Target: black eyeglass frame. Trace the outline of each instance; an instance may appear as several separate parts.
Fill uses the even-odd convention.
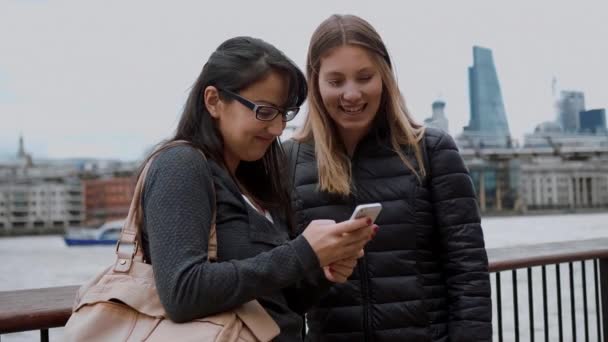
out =
[[[273,121],[280,113],[282,116],[282,121],[287,122],[293,120],[298,113],[301,107],[289,107],[282,109],[269,105],[260,105],[256,103],[245,98],[238,94],[228,90],[220,88],[217,88],[222,92],[245,106],[251,110],[255,113],[257,119],[261,121]],[[270,118],[262,118],[259,113],[262,109],[271,109],[277,112]],[[287,114],[291,112],[291,115]]]

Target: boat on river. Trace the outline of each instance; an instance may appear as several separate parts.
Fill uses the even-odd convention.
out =
[[[67,246],[107,245],[115,245],[120,236],[121,231],[125,220],[114,220],[112,221],[108,221],[99,227],[97,228],[87,228],[79,227],[69,228],[64,236],[64,240]]]

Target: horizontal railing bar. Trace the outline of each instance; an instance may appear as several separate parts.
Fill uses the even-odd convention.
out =
[[[33,330],[39,330],[64,326],[70,316],[78,286],[66,286],[62,287],[57,287],[0,292],[0,334]]]
[[[608,258],[608,238],[574,241],[527,245],[513,247],[491,248],[487,250],[489,261],[489,268],[490,272],[496,272],[538,266],[549,265],[577,261]]]

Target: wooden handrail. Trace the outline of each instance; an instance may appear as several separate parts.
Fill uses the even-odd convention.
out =
[[[45,329],[64,326],[70,316],[72,307],[78,286],[57,287],[0,292],[0,334],[24,331]],[[608,238],[540,244],[488,249],[489,267],[490,272],[498,272],[508,270],[567,262],[594,259],[608,259]]]
[[[561,242],[517,246],[513,247],[493,248],[487,250],[489,261],[489,268],[490,272],[498,272],[508,270],[576,261],[608,258],[608,238],[595,239]]]
[[[66,286],[62,287],[57,287],[0,292],[0,333],[8,333],[24,331],[45,329],[64,326],[71,314],[72,308],[77,290],[80,286]]]

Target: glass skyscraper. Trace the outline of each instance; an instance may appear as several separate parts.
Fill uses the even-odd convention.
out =
[[[493,59],[492,52],[490,49],[474,46],[473,51],[474,63],[469,69],[470,120],[468,126],[464,127],[463,138],[476,145],[483,147],[510,147],[511,143],[511,137],[502,96],[497,74]]]
[[[558,120],[564,132],[573,133],[578,133],[580,126],[580,122],[579,117],[581,112],[585,110],[585,102],[584,93],[579,91],[562,91],[560,100],[559,101],[559,115]]]
[[[606,109],[594,109],[580,112],[580,125],[579,129],[581,133],[589,133],[598,134],[607,132],[606,119]]]

